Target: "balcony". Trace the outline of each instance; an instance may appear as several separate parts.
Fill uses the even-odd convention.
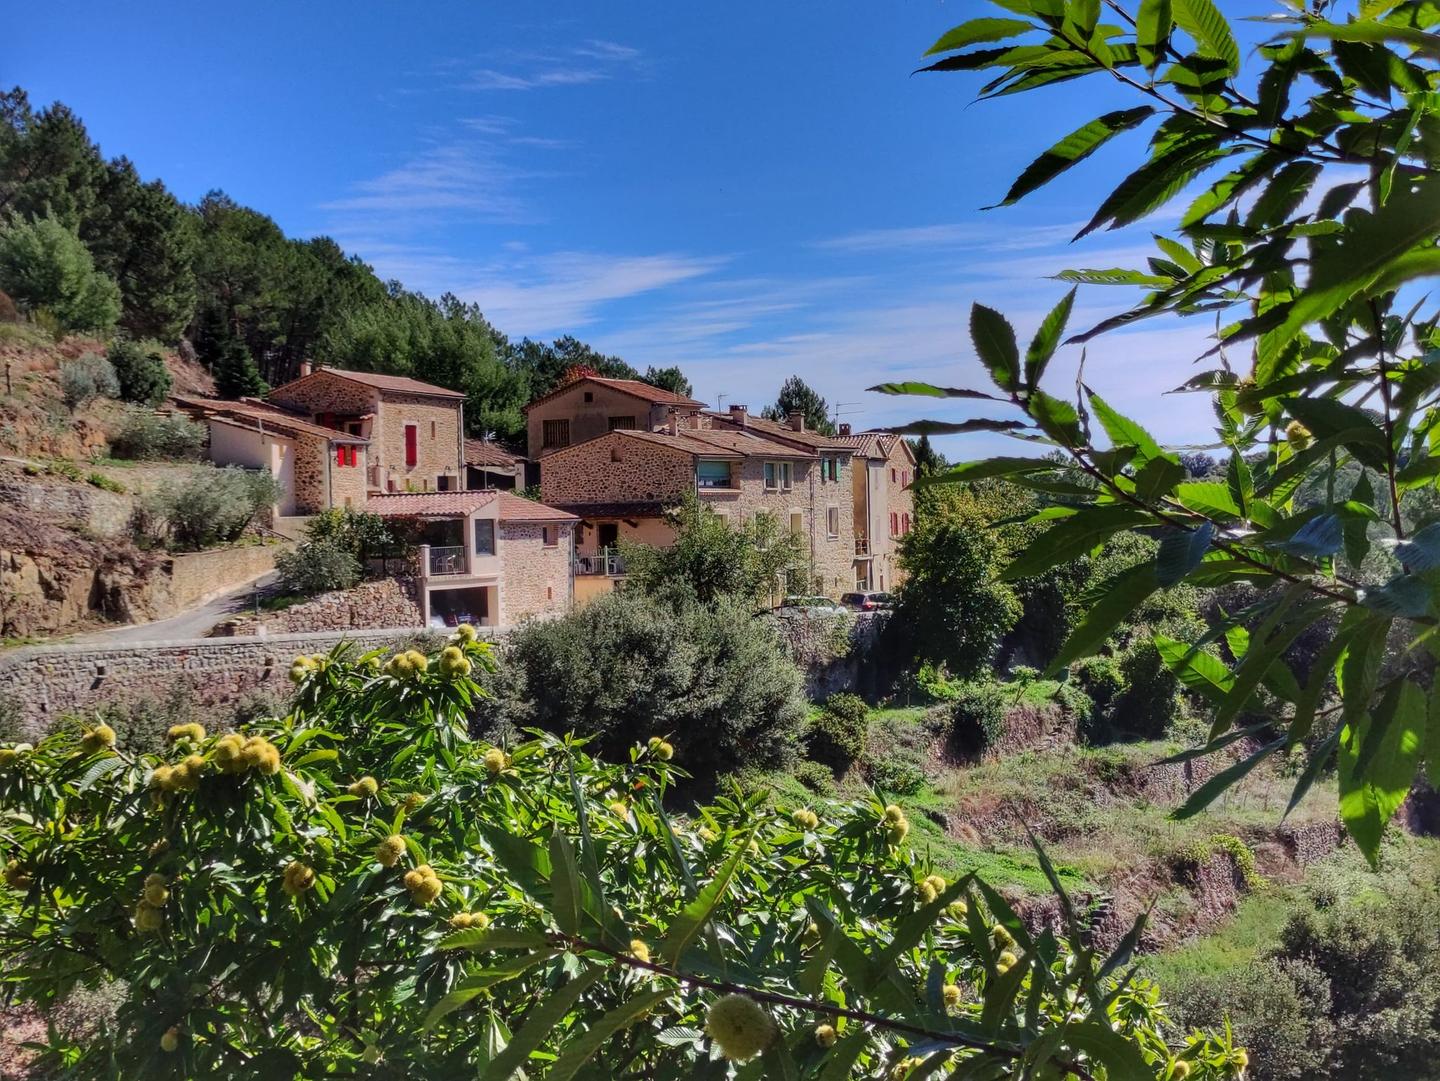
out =
[[[429,547],[428,572],[430,576],[462,575],[468,572],[465,546],[457,546]]]
[[[575,560],[575,576],[592,576],[619,577],[625,575],[625,568],[619,549],[607,547],[592,553],[577,553]]]

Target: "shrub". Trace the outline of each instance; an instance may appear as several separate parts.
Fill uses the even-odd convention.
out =
[[[34,313],[46,313],[58,331],[106,331],[115,325],[121,310],[120,290],[114,280],[96,270],[91,254],[78,236],[58,221],[47,217],[32,221],[16,220],[0,227],[0,287],[20,305]]]
[[[275,562],[285,589],[309,596],[331,591],[353,588],[361,579],[361,567],[352,553],[333,540],[306,540],[292,551],[281,554]]]
[[[181,415],[163,416],[147,412],[136,412],[129,415],[120,431],[110,439],[111,453],[118,458],[137,460],[192,460],[198,458],[207,438],[205,427]]]
[[[1265,883],[1257,868],[1254,853],[1242,839],[1233,835],[1216,833],[1205,840],[1196,842],[1184,850],[1178,858],[1179,865],[1191,873],[1217,853],[1223,853],[1229,856],[1245,884],[1252,891],[1261,888]]]
[[[796,764],[793,770],[794,777],[806,788],[820,795],[833,796],[836,791],[835,779],[829,767],[817,761],[801,761]]]
[[[1077,723],[1077,732],[1087,727],[1094,714],[1094,703],[1090,696],[1074,684],[1069,682],[1058,685],[1054,695],[1054,700],[1066,714],[1075,719]]]
[[[774,630],[754,618],[744,599],[723,599],[707,606],[679,595],[668,599],[626,591],[603,597],[562,618],[528,623],[510,636],[497,720],[596,737],[596,746],[615,755],[651,732],[669,733],[691,772],[707,780],[719,773],[742,769],[784,768],[792,763],[805,715],[800,673],[785,656]]]
[[[863,699],[854,694],[842,693],[828,697],[817,715],[811,718],[805,737],[807,757],[841,772],[864,752],[867,737],[869,709]]]
[[[330,508],[316,516],[306,525],[306,537],[312,541],[328,541],[352,555],[362,566],[367,559],[391,556],[401,549],[400,539],[389,521],[379,515],[347,508]]]
[[[67,407],[72,411],[97,398],[114,398],[119,396],[120,390],[115,371],[105,358],[92,353],[87,353],[77,358],[62,360],[59,367],[59,379],[62,397]]]
[[[953,702],[960,694],[960,683],[949,679],[941,670],[931,663],[921,663],[915,674],[917,689],[933,702]]]
[[[750,1076],[884,1075],[914,1050],[948,1073],[972,1061],[977,1040],[1005,1071],[1030,1063],[1057,1076],[1079,1061],[1090,1076],[1156,1076],[1153,1064],[1184,1055],[1193,1081],[1219,1081],[1234,1056],[1227,1040],[1198,1034],[1172,1044],[1158,987],[1099,973],[1102,959],[1077,941],[1046,939],[1042,952],[1000,895],[954,881],[926,903],[917,885],[928,868],[880,803],[772,808],[764,797],[729,797],[682,820],[664,808],[687,764],[684,746],[666,762],[642,739],[611,765],[569,740],[547,737],[502,748],[466,738],[466,716],[481,692],[470,675],[491,665],[490,647],[456,637],[447,654],[298,657],[291,672],[299,687],[286,717],[258,719],[240,733],[181,731],[160,753],[116,754],[103,731],[58,731],[32,750],[7,747],[0,783],[0,825],[7,857],[0,907],[9,993],[46,1011],[88,983],[114,987],[114,1016],[81,1037],[52,1028],[35,1073],[84,1079],[176,1077],[507,1077],[540,1064],[550,1077],[618,1076],[617,1062],[636,1077],[720,1076],[716,1053],[743,1059],[764,1050]],[[862,1036],[829,1054],[812,1037],[817,1015],[847,1024]],[[953,1029],[926,984],[963,987]],[[1017,941],[1003,980],[991,935],[997,922]],[[952,919],[945,907],[963,897],[975,920]],[[818,942],[847,943],[839,960]],[[797,830],[793,811],[815,816]]]
[[[961,684],[952,705],[950,736],[952,746],[962,753],[976,755],[981,754],[998,743],[1004,734],[1006,713],[1011,703],[1011,697],[1003,685],[992,682],[974,682]]]
[[[862,767],[868,783],[881,792],[896,795],[912,795],[923,789],[926,783],[925,774],[918,764],[903,757],[887,754],[868,756]]]
[[[173,381],[165,361],[162,347],[157,343],[122,339],[113,343],[106,352],[119,381],[119,396],[125,401],[154,408],[170,393]]]
[[[281,495],[278,483],[267,471],[254,471],[231,466],[221,469],[207,467],[196,470],[186,481],[165,490],[156,497],[144,502],[149,529],[156,529],[176,547],[196,549],[236,540],[262,511],[275,503]]]
[[[103,490],[118,493],[123,493],[127,490],[124,484],[98,472],[91,472],[86,477],[87,483]]]

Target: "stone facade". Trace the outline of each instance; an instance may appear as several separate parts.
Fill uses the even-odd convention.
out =
[[[457,401],[416,395],[403,395],[386,392],[381,395],[378,418],[372,436],[373,457],[382,474],[393,480],[396,491],[438,491],[437,477],[444,475],[452,479],[452,486],[458,490],[463,484],[464,471],[461,458],[460,407]],[[406,465],[406,427],[414,425],[416,433],[416,464],[412,467]],[[382,480],[381,487],[387,489],[389,485]]]
[[[267,396],[270,402],[295,411],[314,415],[324,412],[358,415],[377,411],[380,393],[374,388],[322,371],[276,388]]]
[[[581,381],[531,406],[527,414],[528,456],[533,459],[553,454],[559,447],[546,447],[544,440],[545,421],[565,421],[568,427],[568,447],[605,435],[617,425],[647,431],[661,427],[667,420],[673,406],[668,403],[653,403],[600,383]]]
[[[502,627],[511,627],[525,618],[562,615],[570,609],[573,554],[574,523],[502,522],[500,528],[500,548],[503,554],[500,592],[500,623]],[[545,544],[545,529],[549,534],[552,544]]]
[[[344,449],[355,451],[355,465],[349,464],[348,455],[342,463],[333,448],[328,451],[329,463],[330,505],[334,507],[349,507],[359,511],[364,509],[367,498],[368,448],[362,445]]]
[[[903,581],[904,573],[899,561],[899,541],[914,524],[914,500],[908,485],[913,479],[914,459],[904,439],[884,433],[867,432],[853,437],[841,436],[853,442],[857,449],[853,462],[853,498],[855,535],[867,550],[856,562],[857,578],[868,576],[867,589],[892,591]]]
[[[292,476],[293,480],[293,506],[295,515],[312,515],[328,509],[330,492],[329,477],[331,461],[330,447],[327,441],[317,437],[297,436],[294,440]]]
[[[612,433],[581,445],[553,452],[547,458],[541,474],[541,499],[545,504],[562,506],[583,503],[667,503],[677,501],[695,486],[693,457],[685,451]]]
[[[34,740],[43,736],[63,714],[91,709],[100,704],[152,699],[180,688],[189,691],[200,705],[234,702],[255,689],[270,688],[278,695],[289,694],[288,667],[295,654],[327,651],[339,642],[349,640],[362,650],[386,646],[416,634],[410,627],[357,632],[332,632],[264,637],[196,639],[121,647],[87,646],[23,647],[0,655],[0,697],[15,702],[20,710],[20,738]]]
[[[174,608],[178,611],[253,580],[274,569],[278,555],[289,549],[290,545],[283,543],[256,544],[177,554],[169,558],[170,594]]]
[[[273,635],[309,632],[421,626],[422,620],[414,578],[386,578],[363,583],[352,589],[327,593],[280,611],[257,616],[248,616],[229,621],[217,629],[217,636]]]

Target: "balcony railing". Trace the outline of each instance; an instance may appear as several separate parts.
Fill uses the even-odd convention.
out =
[[[592,553],[577,553],[575,559],[575,575],[580,576],[596,576],[619,577],[625,574],[624,564],[618,549],[607,547]]]
[[[855,539],[855,553],[860,556],[869,555],[870,553],[868,538],[857,536]]]
[[[429,572],[430,576],[453,575],[461,575],[467,573],[465,546],[429,547]]]

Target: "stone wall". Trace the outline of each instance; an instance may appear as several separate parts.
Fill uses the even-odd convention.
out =
[[[20,706],[20,738],[32,740],[45,734],[60,716],[100,705],[153,698],[183,688],[202,706],[233,702],[255,689],[268,688],[280,695],[289,691],[288,667],[295,654],[327,651],[344,639],[363,649],[375,648],[415,635],[415,629],[395,628],[369,631],[328,632],[262,637],[187,640],[112,647],[96,645],[25,647],[0,654],[0,696]]]
[[[277,556],[290,548],[286,543],[238,546],[177,554],[170,558],[169,572],[171,600],[177,611],[209,597],[229,590],[261,576],[274,569]]]
[[[128,495],[104,490],[93,486],[6,471],[0,473],[0,505],[20,507],[55,518],[70,519],[81,523],[93,534],[112,536],[128,533],[133,509],[133,499]]]
[[[663,425],[668,417],[670,405],[652,404],[633,395],[596,383],[578,382],[551,398],[532,406],[527,415],[528,454],[533,459],[553,453],[556,448],[544,448],[543,443],[543,423],[550,420],[569,420],[569,445],[573,446],[603,435],[611,430],[610,418],[625,418],[633,430],[653,430]]]
[[[437,491],[437,476],[446,475],[456,478],[455,485],[458,490],[461,477],[460,400],[384,392],[381,398],[379,424],[372,441],[372,460],[394,479],[397,491]],[[405,452],[405,427],[414,423],[417,433],[415,467],[407,467]]]
[[[356,451],[356,465],[341,465],[336,460],[336,447],[332,446],[327,450],[331,490],[330,500],[331,506],[337,508],[350,507],[357,511],[364,510],[367,499],[368,447],[352,445],[346,448]]]
[[[849,692],[872,696],[889,684],[888,674],[879,671],[877,643],[890,618],[890,613],[881,611],[838,615],[776,614],[767,617],[777,631],[791,658],[805,676],[805,691],[808,698],[817,702],[835,693]]]
[[[306,434],[296,435],[294,442],[293,478],[294,490],[294,511],[296,515],[313,515],[328,509],[327,499],[329,458],[329,442],[327,438]]]
[[[419,628],[422,624],[415,579],[387,577],[363,583],[353,589],[330,592],[280,611],[230,620],[217,629],[217,636],[277,635],[310,632],[402,627]]]
[[[583,444],[547,454],[541,467],[541,501],[550,505],[590,503],[673,502],[694,488],[692,457],[684,451],[641,439],[613,433]]]
[[[322,371],[317,371],[311,375],[274,389],[269,396],[269,400],[280,406],[312,415],[322,412],[349,414],[362,414],[374,412],[378,396],[377,392],[367,385]]]
[[[502,522],[500,526],[501,548],[503,554],[499,620],[502,627],[511,627],[524,618],[532,616],[554,616],[563,614],[570,608],[570,570],[573,557],[573,522],[548,523],[548,527],[557,543],[547,546],[543,543],[542,522]]]

